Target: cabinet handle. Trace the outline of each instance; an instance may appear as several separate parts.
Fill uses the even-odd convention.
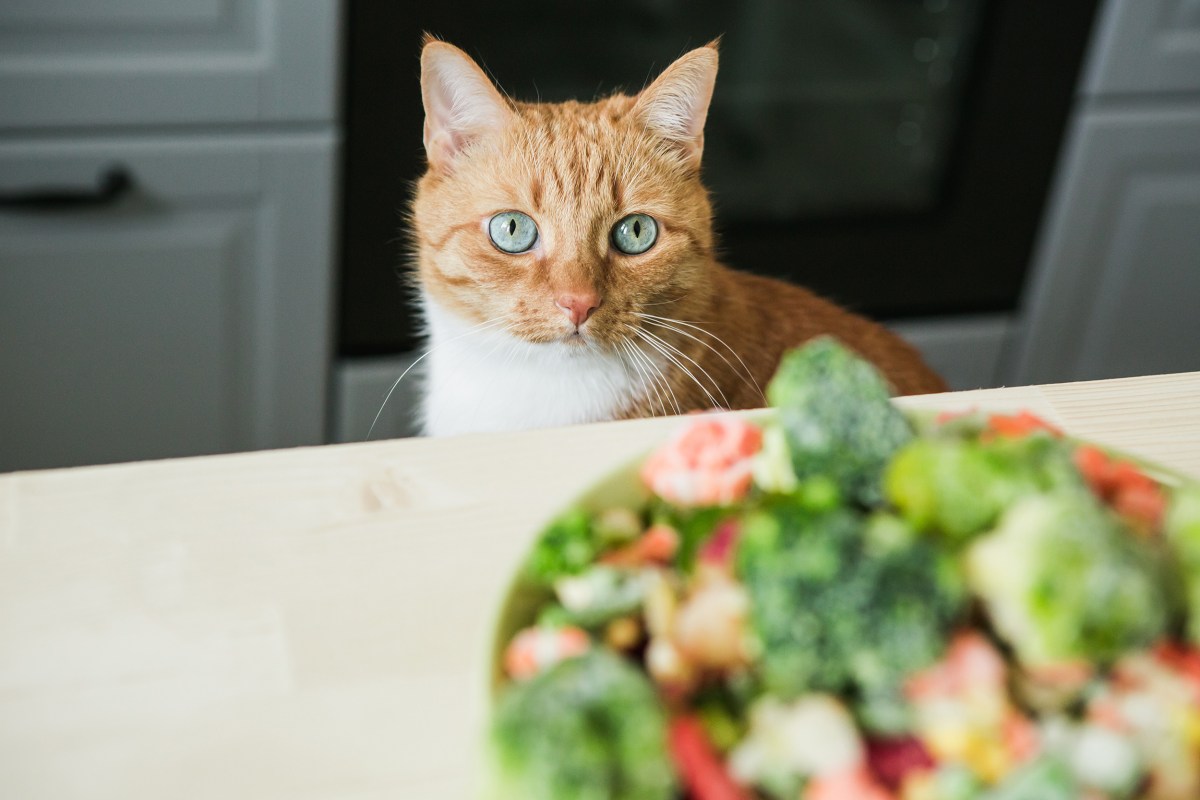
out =
[[[0,209],[41,210],[68,210],[101,207],[115,203],[134,188],[134,180],[127,168],[118,164],[107,168],[99,174],[96,185],[91,187],[39,187],[9,192],[0,192]]]

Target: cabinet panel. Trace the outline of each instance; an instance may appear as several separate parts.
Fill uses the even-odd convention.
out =
[[[145,226],[127,225],[116,235],[85,236],[67,229],[47,247],[35,231],[7,233],[2,249],[5,265],[0,274],[0,373],[4,374],[1,467],[37,467],[234,449],[245,436],[237,410],[246,405],[248,365],[237,345],[246,337],[238,328],[246,316],[238,307],[238,298],[249,297],[247,275],[239,273],[238,253],[252,246],[251,213],[245,209]]]
[[[1089,110],[1079,115],[1035,267],[1037,275],[1017,379],[1018,383],[1093,379],[1200,369],[1200,224],[1200,107]]]
[[[5,0],[0,20],[0,129],[93,125],[331,120],[335,114],[335,81],[339,15],[337,0]]]
[[[325,383],[329,344],[333,137],[315,135],[17,142],[0,143],[0,193],[9,196],[57,187],[89,185],[106,166],[119,163],[132,175],[133,189],[111,202],[93,207],[0,207],[0,432],[0,470],[60,466],[321,442],[324,432]]]
[[[1090,94],[1200,91],[1200,0],[1108,0],[1098,27],[1084,90]]]

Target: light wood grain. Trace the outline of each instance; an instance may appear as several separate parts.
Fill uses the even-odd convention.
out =
[[[513,434],[393,441],[0,476],[0,798],[306,798],[461,797],[471,792],[477,744],[484,717],[484,664],[496,602],[540,523],[598,477],[634,457],[680,424],[678,419],[655,419]],[[1032,409],[1067,429],[1200,477],[1200,373],[1128,380],[982,391],[904,399],[911,407]]]

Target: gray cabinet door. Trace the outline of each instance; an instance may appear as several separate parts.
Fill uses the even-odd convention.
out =
[[[335,84],[339,23],[338,0],[4,0],[0,5],[0,129],[111,125],[328,120],[335,116]]]
[[[0,470],[49,467],[315,443],[323,440],[329,337],[331,210],[335,140],[329,133],[287,135],[67,140],[49,139],[0,142],[0,349]],[[15,203],[14,199],[67,188],[87,188],[109,165],[121,165],[133,177],[130,191],[94,206]]]
[[[1037,256],[1026,330],[1014,380],[1025,383],[1091,379],[1200,370],[1200,104],[1089,110],[1079,116],[1066,155]]]
[[[1099,19],[1083,91],[1091,95],[1160,92],[1200,91],[1200,0],[1108,0]]]

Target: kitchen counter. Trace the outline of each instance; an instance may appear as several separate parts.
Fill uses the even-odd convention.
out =
[[[678,419],[652,419],[513,434],[387,441],[0,476],[0,796],[7,798],[416,798],[456,797],[470,794],[485,711],[486,658],[493,615],[510,575],[542,522],[593,480],[635,456],[680,424]],[[1200,372],[1108,381],[988,390],[903,399],[909,407],[1029,409],[1068,431],[1200,477]]]

